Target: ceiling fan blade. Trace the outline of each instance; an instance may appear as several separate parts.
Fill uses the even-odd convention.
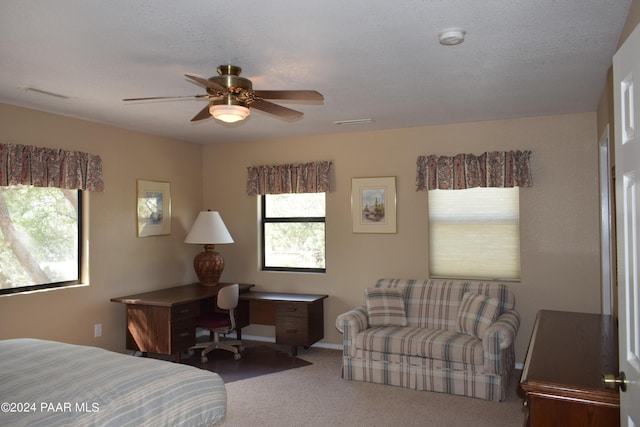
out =
[[[323,95],[318,92],[314,90],[253,90],[255,95],[261,98],[268,99],[299,100],[320,101],[324,100]]]
[[[229,90],[227,88],[212,81],[204,78],[199,77],[186,74],[184,76],[194,81],[202,86],[207,87],[213,90],[225,93]]]
[[[209,118],[211,116],[209,110],[209,105],[206,106],[206,107],[201,110],[198,114],[191,119],[192,122]]]
[[[124,101],[136,101],[157,100],[182,99],[191,98],[205,98],[209,96],[210,95],[193,95],[191,96],[182,96],[160,97],[155,97],[133,98],[128,98],[122,100]]]
[[[250,108],[254,108],[277,116],[286,119],[291,120],[299,118],[303,116],[303,113],[289,108],[260,99],[254,101],[249,104]]]

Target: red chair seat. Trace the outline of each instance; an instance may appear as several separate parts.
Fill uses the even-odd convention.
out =
[[[227,327],[231,325],[230,319],[228,314],[218,313],[214,313],[205,316],[201,316],[196,319],[196,326],[201,328],[208,329],[215,329]]]

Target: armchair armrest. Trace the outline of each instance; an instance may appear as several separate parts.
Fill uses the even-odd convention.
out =
[[[368,328],[368,318],[366,309],[364,306],[360,306],[339,315],[336,319],[336,327],[343,335],[343,354],[346,356],[355,356],[356,351],[355,346],[355,338],[360,332]]]
[[[488,328],[483,337],[483,347],[485,351],[493,351],[498,350],[492,347],[486,347],[489,342],[487,339],[493,335],[498,338],[499,349],[502,350],[507,348],[513,344],[520,325],[520,317],[518,312],[514,310],[507,310]]]
[[[520,324],[520,314],[514,309],[506,311],[488,328],[483,337],[482,342],[484,353],[484,364],[485,370],[499,374],[512,367],[511,365],[514,361],[514,343]]]

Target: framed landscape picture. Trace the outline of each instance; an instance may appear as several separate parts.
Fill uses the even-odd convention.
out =
[[[171,232],[171,206],[170,183],[166,182],[142,180],[137,180],[137,233],[138,237],[142,237],[158,235],[169,235]]]
[[[352,178],[352,189],[351,200],[353,233],[396,233],[396,177],[378,177],[376,178]]]

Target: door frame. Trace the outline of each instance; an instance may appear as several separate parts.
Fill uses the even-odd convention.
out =
[[[609,315],[616,315],[615,305],[616,297],[616,268],[615,249],[616,245],[615,236],[614,221],[613,178],[613,172],[611,166],[611,155],[610,126],[607,124],[599,142],[599,175],[600,197],[601,261],[602,309],[602,314]]]

